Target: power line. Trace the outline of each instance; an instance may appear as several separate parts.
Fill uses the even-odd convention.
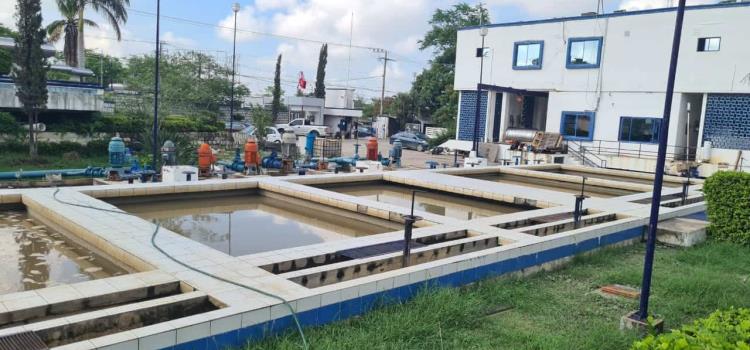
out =
[[[379,48],[360,45],[351,45],[343,43],[331,42],[325,41],[280,34],[264,32],[246,29],[236,28],[237,32],[240,32],[252,34],[279,38],[298,41],[308,42],[322,44],[328,44],[332,46],[350,47],[354,48],[370,50],[378,50]],[[191,24],[199,26],[204,26],[230,30],[234,30],[234,28],[190,19],[165,15],[161,15],[161,17],[169,20]],[[154,17],[157,15],[151,12],[130,8],[129,11],[139,14]]]

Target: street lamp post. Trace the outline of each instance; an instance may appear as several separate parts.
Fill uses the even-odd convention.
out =
[[[481,47],[477,50],[477,54],[480,58],[480,62],[479,83],[477,84],[475,116],[472,151],[474,151],[476,156],[478,156],[479,133],[481,94],[482,90],[481,88],[483,77],[483,64],[485,52],[485,40],[488,30],[484,25],[483,20],[483,11],[480,3],[479,8],[480,25]]]
[[[236,53],[236,43],[237,21],[237,14],[240,9],[239,3],[235,3],[231,6],[234,13],[234,19],[233,42],[232,69],[231,87],[230,98],[230,111],[229,115],[230,123],[229,131],[230,139],[232,139],[233,128],[234,110],[234,103],[235,75],[235,71],[236,63],[235,65]]]
[[[157,0],[156,34],[156,40],[154,82],[154,104],[153,108],[154,114],[153,118],[152,141],[152,160],[151,164],[154,171],[156,171],[157,167],[158,135],[158,103],[160,84],[159,74],[160,64],[160,49],[161,51],[160,42],[160,0]]]

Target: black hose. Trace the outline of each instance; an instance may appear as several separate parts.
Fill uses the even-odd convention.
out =
[[[160,224],[156,224],[156,227],[151,237],[151,242],[152,246],[171,260],[180,265],[191,270],[218,280],[227,283],[255,292],[280,301],[287,306],[291,313],[302,341],[303,349],[307,350],[309,347],[301,325],[296,312],[289,302],[282,297],[236,282],[220,277],[210,273],[191,266],[173,257],[156,244],[155,240],[160,228]],[[121,210],[115,210],[90,206],[61,200],[57,196],[60,190],[58,187],[53,194],[53,199],[60,203],[77,207],[132,216],[138,216]]]

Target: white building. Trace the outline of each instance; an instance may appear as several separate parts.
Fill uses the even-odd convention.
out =
[[[561,133],[568,141],[581,141],[588,151],[598,152],[613,167],[624,167],[635,158],[654,158],[661,124],[676,14],[676,8],[661,9],[488,25],[485,40],[482,96],[480,106],[479,137],[487,142],[499,142],[507,128],[534,129]],[[683,159],[689,147],[691,158],[697,148],[712,145],[711,162],[736,164],[739,150],[750,150],[750,2],[689,6],[685,15],[668,143],[668,155],[675,159]],[[481,35],[478,26],[458,30],[455,89],[460,91],[457,138],[472,141],[480,70]]]
[[[338,131],[338,124],[341,119],[346,119],[350,125],[359,120],[363,115],[362,110],[354,107],[354,90],[345,88],[326,88],[326,94],[325,99],[305,96],[288,96],[283,99],[289,111],[289,120],[303,118],[316,125],[327,125],[331,130]],[[273,98],[269,96],[252,96],[247,99],[243,105],[270,107]]]

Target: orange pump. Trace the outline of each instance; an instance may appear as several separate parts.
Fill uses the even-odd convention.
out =
[[[374,137],[369,137],[367,142],[366,145],[366,152],[367,150],[366,156],[367,160],[373,161],[377,161],[378,159],[378,142],[376,138]]]
[[[245,165],[249,170],[249,168],[258,166],[260,164],[260,160],[257,142],[253,138],[249,138],[244,146],[244,155]]]
[[[198,150],[198,160],[199,176],[206,177],[211,175],[211,166],[216,162],[216,158],[211,148],[207,143],[202,143]]]

